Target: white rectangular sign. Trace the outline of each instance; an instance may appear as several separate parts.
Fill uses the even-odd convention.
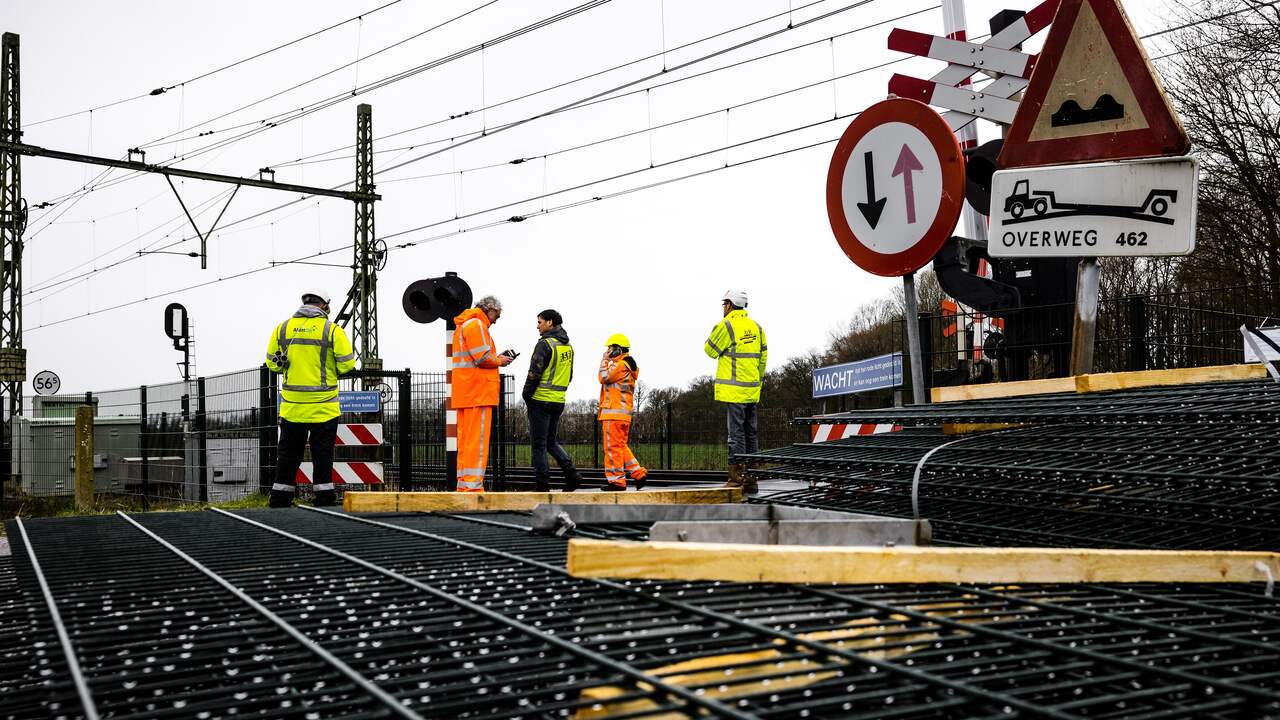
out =
[[[1264,359],[1271,362],[1280,361],[1280,352],[1277,352],[1267,344],[1258,338],[1253,338],[1251,343],[1246,336],[1244,343],[1244,363],[1255,363],[1260,362]],[[1277,344],[1280,344],[1280,328],[1262,328],[1257,331],[1270,339]],[[1262,358],[1261,360],[1254,347],[1262,351]]]
[[[996,172],[993,177],[988,252],[993,257],[1058,257],[1187,255],[1194,249],[1197,199],[1198,163],[1190,156],[1085,164],[1007,169]]]

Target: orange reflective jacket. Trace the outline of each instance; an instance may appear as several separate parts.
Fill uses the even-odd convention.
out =
[[[634,395],[639,373],[637,363],[627,354],[612,358],[606,357],[602,359],[599,371],[599,379],[602,385],[599,403],[599,420],[631,421],[634,405]]]
[[[500,380],[498,358],[493,341],[488,331],[490,321],[480,308],[470,308],[454,318],[456,328],[453,335],[452,348],[452,408],[461,408],[498,405]]]

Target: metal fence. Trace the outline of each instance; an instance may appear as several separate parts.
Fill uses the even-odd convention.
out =
[[[1246,323],[1257,326],[1280,321],[1276,297],[1280,297],[1280,284],[1258,284],[1210,289],[1103,299],[1099,304],[1093,366],[1093,372],[1107,372],[1208,366],[1243,362],[1243,346],[1239,328]],[[1074,305],[1058,304],[1023,308],[999,319],[979,312],[921,314],[919,321],[930,386],[1061,377],[1069,373]],[[898,323],[899,344],[906,350],[904,326]]]
[[[11,468],[3,499],[10,505],[37,499],[68,500],[74,495],[75,416],[77,407],[93,406],[94,492],[99,499],[132,497],[144,503],[228,502],[266,491],[275,480],[277,443],[277,377],[262,367],[171,383],[88,393],[33,397],[10,425]],[[444,374],[404,371],[367,371],[341,380],[341,390],[380,389],[382,410],[372,413],[342,413],[340,423],[378,423],[384,432],[381,446],[336,446],[335,462],[381,464],[384,489],[453,489],[453,478],[447,478],[444,437],[446,384]],[[630,445],[644,466],[660,471],[722,471],[727,463],[726,420],[721,406],[643,405],[634,420]],[[511,481],[528,480],[531,462],[527,415],[516,391],[516,378],[504,374],[501,399],[495,418],[487,477],[491,489],[502,489]],[[604,450],[595,411],[565,413],[558,438],[579,467],[591,472],[601,468]],[[771,447],[806,439],[805,431],[789,423],[797,411],[781,408],[760,409],[760,447]],[[342,490],[379,489],[375,486],[345,485]]]

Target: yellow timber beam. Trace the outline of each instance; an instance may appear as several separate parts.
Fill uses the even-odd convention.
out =
[[[897,547],[893,548],[790,546],[665,542],[640,542],[573,539],[569,543],[568,571],[576,577],[703,581],[869,584],[896,583],[980,583],[984,584],[1134,582],[1240,583],[1262,581],[1280,575],[1280,554],[1267,552],[1128,550],[1106,549]]]
[[[1163,386],[1169,386],[1266,378],[1268,373],[1262,364],[1237,364],[1192,368],[1091,374],[1072,377],[959,386],[936,387],[931,390],[931,398],[934,403],[1014,397],[1069,392],[1085,393]]]
[[[343,508],[349,512],[490,512],[531,510],[538,504],[710,504],[742,502],[742,491],[736,488],[715,488],[711,489],[682,489],[633,492],[497,492],[475,493],[438,492],[349,492],[344,494]]]

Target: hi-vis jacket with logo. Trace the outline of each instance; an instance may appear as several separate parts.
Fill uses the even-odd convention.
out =
[[[755,321],[749,318],[745,309],[738,309],[730,312],[713,329],[704,346],[704,350],[709,357],[718,358],[717,370],[714,382],[714,399],[721,402],[738,403],[758,403],[767,363],[767,344],[764,331]]]
[[[486,314],[479,308],[470,308],[454,318],[456,328],[453,335],[452,350],[452,391],[451,406],[455,409],[499,405],[499,367],[497,353],[488,329],[490,322]]]
[[[269,369],[282,375],[280,415],[285,420],[298,423],[317,423],[327,421],[339,416],[338,377],[353,370],[356,364],[355,354],[346,333],[316,308],[304,305],[294,316],[276,326],[269,339],[266,362]]]
[[[599,403],[598,419],[631,422],[634,405],[634,394],[639,375],[638,366],[629,353],[612,358],[606,357],[602,359],[599,371],[599,379],[602,385]]]

